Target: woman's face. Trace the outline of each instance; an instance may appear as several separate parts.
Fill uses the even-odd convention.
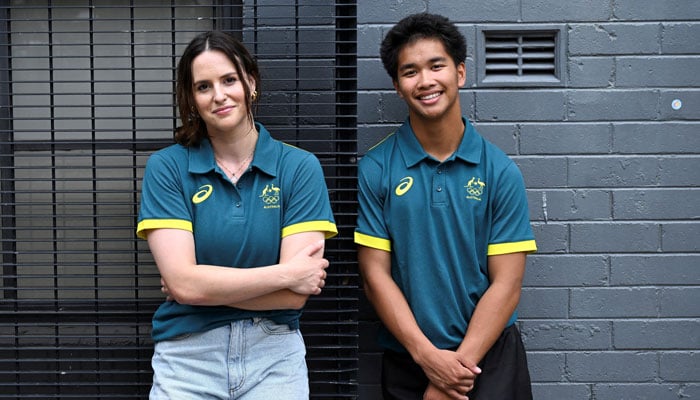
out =
[[[248,79],[238,75],[235,66],[224,53],[216,50],[209,50],[198,55],[192,62],[193,87],[192,91],[198,114],[206,125],[209,136],[229,135],[238,131],[246,132],[251,128],[251,124],[242,79]],[[254,84],[249,82],[250,92],[255,90]]]

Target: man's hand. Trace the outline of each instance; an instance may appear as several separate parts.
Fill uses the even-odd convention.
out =
[[[430,386],[446,395],[448,399],[457,399],[462,400],[466,399],[466,393],[472,390],[476,377],[481,371],[479,367],[472,361],[455,351],[435,349],[428,354],[428,355],[417,362],[422,368],[431,383],[428,388],[431,393],[425,392],[428,394],[437,396]],[[435,397],[437,400],[441,397]]]
[[[469,400],[466,395],[461,395],[457,394],[457,397],[453,397],[444,392],[443,392],[430,382],[423,396],[423,400],[451,400],[455,399],[462,400]]]

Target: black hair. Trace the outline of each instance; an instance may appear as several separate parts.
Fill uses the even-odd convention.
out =
[[[444,16],[426,13],[419,13],[405,17],[394,26],[386,35],[381,44],[380,51],[380,56],[385,69],[394,82],[398,80],[398,56],[403,47],[420,39],[432,38],[440,40],[456,65],[465,61],[467,48],[465,39],[457,27]]]

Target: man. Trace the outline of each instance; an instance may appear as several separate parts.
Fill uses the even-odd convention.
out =
[[[514,325],[527,253],[537,250],[530,224],[523,179],[517,167],[504,153],[481,137],[461,114],[459,91],[466,81],[466,42],[458,29],[444,16],[417,13],[402,20],[388,32],[381,45],[381,58],[398,94],[408,105],[408,119],[399,129],[369,151],[359,164],[359,213],[355,239],[365,292],[384,324],[378,340],[384,348],[382,382],[385,399],[437,399],[516,400],[532,398],[526,358],[519,331]]]

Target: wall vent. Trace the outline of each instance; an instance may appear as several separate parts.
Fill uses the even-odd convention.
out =
[[[550,86],[559,84],[563,81],[561,64],[562,50],[560,29],[534,30],[519,30],[490,30],[482,29],[479,38],[479,83],[488,86],[500,85],[507,86],[524,86],[543,85]]]

